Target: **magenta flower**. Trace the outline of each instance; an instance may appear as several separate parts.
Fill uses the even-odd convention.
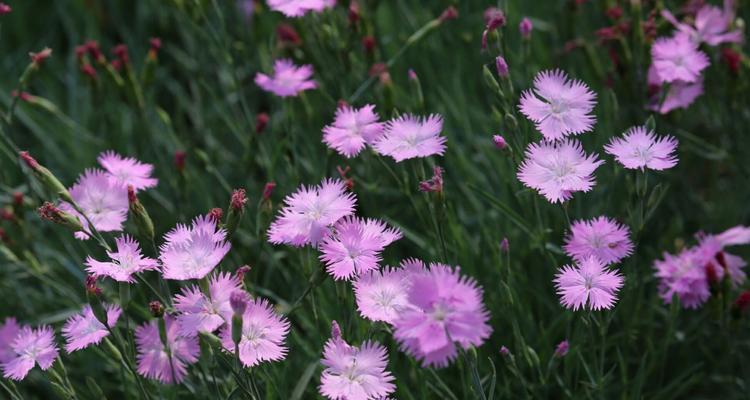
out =
[[[656,40],[652,47],[651,52],[656,75],[660,83],[670,83],[676,81],[680,81],[688,83],[693,83],[699,80],[701,72],[709,65],[709,59],[687,36],[681,35],[670,38],[660,38]]]
[[[193,220],[191,227],[179,224],[172,230],[165,235],[165,242],[160,249],[160,257],[163,267],[163,278],[168,279],[180,280],[197,279],[202,279],[215,268],[229,251],[231,247],[230,243],[226,241],[226,232],[223,228],[219,228],[209,216],[199,216]]]
[[[595,183],[593,172],[604,162],[598,159],[596,155],[586,155],[579,141],[567,139],[562,141],[553,143],[547,142],[533,143],[526,149],[525,158],[518,171],[518,177],[526,186],[536,190],[552,203],[566,201],[572,198],[573,192],[580,191],[587,192],[592,189]]]
[[[290,323],[286,318],[274,312],[271,306],[266,299],[256,298],[249,301],[242,316],[242,335],[239,344],[239,357],[245,367],[252,367],[266,361],[278,361],[285,358],[288,350],[285,344],[285,339],[289,332]],[[235,348],[232,338],[231,326],[227,325],[221,330],[221,338],[223,346],[227,352],[234,354]]]
[[[379,116],[374,112],[375,105],[367,105],[357,110],[348,106],[337,108],[334,123],[323,128],[323,142],[330,148],[336,151],[347,158],[351,158],[357,155],[364,149],[366,145],[373,145],[381,136],[385,125],[379,121]]]
[[[606,265],[618,262],[632,253],[634,247],[629,237],[629,231],[627,227],[608,217],[602,216],[591,220],[577,220],[570,226],[570,234],[566,237],[565,252],[577,262],[581,263],[593,256]]]
[[[125,186],[131,185],[136,191],[154,187],[158,184],[158,179],[150,177],[153,171],[153,165],[139,162],[137,159],[130,157],[124,157],[112,151],[107,151],[100,154],[97,159],[100,165],[106,170],[110,177],[117,184]]]
[[[623,138],[612,138],[608,144],[603,147],[608,154],[614,155],[617,161],[621,163],[625,168],[632,169],[639,169],[643,170],[647,168],[654,170],[662,170],[674,167],[677,163],[677,158],[674,154],[678,143],[674,137],[670,136],[657,137],[653,131],[648,131],[645,126],[637,126],[631,128],[625,132]]]
[[[414,273],[411,278],[411,284],[408,290],[409,302],[414,306],[403,310],[394,322],[394,338],[400,343],[403,350],[420,360],[425,367],[430,366],[445,367],[454,359],[457,353],[457,345],[467,349],[472,346],[480,346],[490,335],[492,328],[488,325],[489,315],[482,302],[482,290],[473,279],[460,276],[460,270],[443,264],[431,264],[430,269],[420,273]]]
[[[98,261],[89,256],[84,263],[87,265],[86,272],[97,278],[106,276],[119,282],[124,282],[133,283],[135,280],[133,275],[145,271],[158,269],[158,261],[151,258],[143,257],[138,244],[134,239],[127,235],[123,235],[114,239],[118,250],[115,252],[106,252],[111,261],[107,262]]]
[[[321,376],[321,384],[319,388],[321,395],[333,400],[353,400],[384,399],[395,391],[396,387],[392,382],[396,379],[386,369],[388,362],[388,356],[386,348],[377,342],[366,341],[359,347],[351,346],[344,341],[335,325],[332,336],[325,344],[322,362],[325,368]]]
[[[656,260],[654,264],[655,275],[660,281],[658,288],[659,294],[665,304],[671,304],[673,296],[677,296],[682,306],[688,308],[697,308],[707,301],[710,296],[709,282],[704,266],[698,263],[698,256],[694,248],[682,250],[677,256],[665,252],[662,260]]]
[[[692,42],[698,45],[704,42],[711,46],[716,46],[722,43],[738,43],[742,42],[742,31],[738,29],[730,31],[731,25],[734,19],[733,1],[725,1],[723,10],[718,7],[707,4],[702,6],[697,12],[695,18],[694,25],[679,22],[669,10],[662,10],[661,15],[678,29],[679,34],[687,36]]]
[[[309,12],[322,12],[324,9],[332,7],[336,4],[336,0],[267,0],[267,3],[270,9],[281,13],[288,17],[300,17]]]
[[[108,174],[99,170],[88,170],[81,175],[76,183],[69,191],[73,199],[91,221],[96,229],[101,232],[121,231],[127,217],[128,207],[127,188],[111,180]],[[59,208],[78,217],[85,230],[89,231],[88,223],[70,204],[63,202]],[[88,239],[88,235],[80,231],[75,233],[76,238],[84,240]]]
[[[198,361],[200,350],[197,337],[187,337],[179,335],[179,322],[165,313],[164,318],[166,330],[166,341],[170,351],[161,341],[157,320],[150,321],[136,328],[135,337],[137,352],[137,372],[144,377],[169,384],[182,382],[187,374],[187,367]]]
[[[373,321],[381,321],[391,324],[395,321],[401,312],[409,307],[408,290],[410,283],[410,273],[404,269],[396,269],[385,266],[382,271],[371,271],[358,277],[353,284],[358,310],[363,317]]]
[[[12,345],[14,340],[21,330],[21,326],[17,323],[16,319],[12,317],[8,317],[0,327],[0,366],[16,357]]]
[[[50,368],[58,356],[58,349],[55,343],[54,332],[51,327],[45,325],[35,329],[26,326],[21,328],[11,343],[10,348],[12,352],[12,356],[5,362],[1,365],[4,377],[10,379],[18,381],[23,380],[34,366],[38,364],[42,370],[46,370]]]
[[[566,265],[559,270],[554,280],[561,304],[567,308],[575,311],[579,309],[591,309],[595,310],[608,309],[615,305],[617,293],[623,284],[623,277],[616,271],[607,270],[602,262],[596,256],[591,256],[574,266]]]
[[[417,117],[409,114],[405,114],[395,119],[388,121],[383,135],[374,145],[375,150],[382,155],[388,155],[398,162],[408,159],[420,157],[421,158],[433,155],[444,155],[446,138],[440,135],[443,127],[443,118],[439,115],[433,114],[425,118]]]
[[[401,238],[402,234],[397,228],[390,228],[382,221],[371,219],[361,219],[353,216],[343,218],[335,224],[332,234],[324,239],[320,246],[321,253],[320,260],[326,264],[328,272],[337,280],[343,279],[348,280],[357,275],[362,274],[377,268],[381,258],[380,254],[389,244]]]
[[[569,79],[566,73],[560,70],[539,72],[535,77],[533,90],[527,90],[522,93],[519,109],[527,118],[535,123],[536,127],[548,141],[554,141],[562,139],[569,135],[575,135],[590,131],[597,119],[591,113],[596,103],[596,95],[584,82]]]
[[[176,317],[179,322],[180,329],[179,333],[183,336],[196,336],[199,332],[209,333],[214,331],[227,322],[231,321],[232,311],[230,303],[230,296],[233,292],[242,290],[242,286],[238,278],[224,271],[212,277],[209,281],[209,287],[210,297],[201,292],[200,288],[195,285],[183,288],[180,294],[176,295],[174,301],[175,308],[180,314]]]
[[[100,343],[102,339],[109,335],[109,331],[94,315],[90,305],[85,305],[81,313],[74,315],[67,320],[62,330],[62,334],[66,340],[66,344],[65,348],[68,353],[78,350],[85,349],[91,345]],[[121,314],[122,310],[118,305],[106,305],[107,319],[107,324],[110,328],[114,327]]]
[[[319,186],[300,187],[297,191],[284,199],[285,206],[282,210],[280,216],[273,221],[268,230],[269,241],[274,244],[284,243],[299,247],[309,244],[316,246],[329,232],[329,227],[342,218],[353,214],[357,198],[351,193],[347,193],[344,183],[340,180],[324,179]]]
[[[281,97],[294,97],[306,90],[314,89],[318,86],[315,81],[311,79],[313,74],[313,69],[312,65],[295,66],[291,60],[287,59],[283,59],[274,61],[274,73],[272,77],[262,73],[257,73],[255,79],[255,83],[264,90],[275,94]]]

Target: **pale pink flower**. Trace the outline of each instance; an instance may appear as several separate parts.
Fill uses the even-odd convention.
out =
[[[665,90],[661,85],[661,81],[655,68],[652,63],[648,71],[648,84],[660,90],[655,90],[649,100],[647,108],[650,110],[656,111],[662,114],[666,114],[678,108],[686,108],[692,104],[699,96],[703,94],[703,77],[699,77],[695,82],[691,83],[680,81],[674,81],[669,84],[666,95],[662,92]]]
[[[81,312],[70,317],[66,322],[62,329],[62,335],[66,340],[66,344],[65,348],[68,353],[86,348],[93,344],[99,344],[101,340],[109,335],[109,330],[95,316],[90,306],[86,304]],[[107,317],[107,324],[109,328],[113,328],[121,315],[122,309],[116,305],[105,305]]]
[[[683,249],[677,256],[667,253],[663,253],[663,260],[656,260],[654,264],[655,275],[660,281],[658,288],[659,295],[666,304],[671,304],[673,296],[677,296],[682,306],[688,308],[697,308],[707,301],[710,295],[709,281],[704,266],[699,264],[698,255],[694,248]]]
[[[286,318],[276,313],[266,299],[256,298],[247,302],[246,308],[242,316],[242,335],[239,344],[239,357],[244,367],[252,367],[266,361],[279,361],[285,358],[288,350],[285,344],[285,339],[289,332],[290,323]],[[228,352],[233,354],[236,348],[232,339],[231,324],[227,324],[221,331],[221,338],[224,349]]]
[[[608,144],[603,147],[608,154],[614,155],[617,161],[621,163],[625,168],[632,169],[643,169],[662,170],[672,168],[677,164],[677,157],[673,154],[677,147],[678,141],[670,135],[657,137],[653,131],[649,131],[645,126],[637,126],[629,129],[622,138],[612,138]]]
[[[126,186],[133,186],[135,191],[155,187],[158,183],[158,179],[150,177],[153,171],[153,165],[140,162],[136,159],[131,157],[124,157],[112,151],[107,151],[100,154],[97,159],[100,165],[106,170],[110,177],[118,184]]]
[[[695,44],[705,43],[711,46],[716,46],[722,43],[741,43],[743,38],[742,31],[738,29],[729,31],[735,16],[732,0],[725,0],[723,10],[713,5],[705,4],[697,11],[693,25],[679,22],[672,13],[667,10],[662,10],[661,14],[664,18],[675,26],[681,34],[686,36]]]
[[[36,329],[26,326],[21,328],[13,340],[10,347],[13,355],[5,362],[1,365],[4,377],[10,379],[18,381],[23,380],[34,366],[38,364],[42,370],[47,370],[52,366],[59,353],[58,349],[55,343],[54,332],[50,326],[45,325]]]
[[[596,256],[592,256],[574,266],[566,265],[559,270],[554,280],[557,292],[561,297],[559,302],[567,308],[575,310],[582,309],[588,309],[599,310],[612,308],[617,299],[617,293],[623,284],[623,278],[618,272],[606,269],[603,263]]]
[[[366,145],[372,145],[379,139],[383,132],[384,124],[379,121],[379,116],[374,112],[375,105],[367,105],[358,109],[347,106],[341,107],[337,109],[334,122],[323,129],[323,142],[330,148],[336,151],[340,154],[348,158],[356,156],[364,149]]]
[[[408,298],[412,306],[402,311],[394,323],[394,338],[400,343],[403,350],[420,360],[424,366],[445,367],[457,356],[457,346],[467,349],[473,346],[480,346],[490,335],[492,328],[488,325],[489,315],[482,302],[482,290],[473,279],[460,276],[460,270],[443,264],[431,264],[429,270],[413,273],[408,291]]]
[[[295,66],[291,60],[287,59],[281,59],[274,62],[274,73],[271,77],[262,73],[257,73],[255,79],[255,83],[264,90],[275,94],[282,97],[293,97],[298,95],[305,90],[315,89],[317,85],[315,81],[311,79],[313,74],[313,69],[312,65]]]
[[[523,91],[519,108],[526,117],[535,123],[536,127],[542,134],[545,140],[554,141],[562,139],[569,135],[575,135],[592,130],[596,120],[595,116],[591,113],[596,103],[596,94],[582,81],[570,79],[564,71],[557,70],[539,72],[534,79],[534,89]]]
[[[573,192],[580,191],[587,192],[593,188],[595,181],[593,174],[597,167],[604,162],[595,155],[587,155],[578,141],[570,139],[552,143],[548,142],[532,143],[526,150],[525,159],[519,167],[518,179],[527,186],[536,190],[552,203],[567,201],[572,197]]]
[[[21,326],[17,323],[16,319],[12,317],[8,317],[0,327],[0,365],[1,365],[9,361],[15,357],[15,353],[12,346],[14,340],[21,330]]]
[[[270,9],[281,13],[288,17],[300,17],[309,12],[321,12],[327,8],[333,7],[336,3],[336,0],[267,0],[267,3]]]
[[[91,221],[96,229],[101,232],[108,232],[121,231],[127,217],[128,207],[128,200],[126,187],[111,180],[108,174],[102,171],[90,169],[86,171],[78,179],[75,185],[69,189],[72,198]],[[78,217],[85,230],[89,231],[88,223],[70,204],[63,202],[59,208]],[[75,235],[78,239],[86,240],[90,237],[79,230]]]
[[[686,36],[680,35],[670,38],[660,38],[656,40],[651,49],[651,53],[655,70],[660,83],[670,83],[676,81],[680,81],[688,83],[693,83],[699,80],[701,72],[709,66],[709,58]]]
[[[697,235],[699,242],[695,249],[698,264],[703,266],[707,269],[713,269],[710,273],[715,274],[715,278],[720,282],[728,274],[733,286],[737,287],[743,284],[746,279],[746,275],[742,268],[746,267],[746,262],[742,258],[725,251],[725,247],[729,246],[746,244],[750,243],[750,227],[741,226],[737,226],[717,235],[701,233]]]
[[[299,247],[309,244],[316,246],[329,233],[330,227],[342,218],[353,214],[355,208],[356,198],[353,193],[348,193],[343,182],[339,180],[324,179],[319,186],[302,186],[294,193],[287,196],[284,200],[285,205],[280,214],[272,223],[268,230],[269,241],[274,244],[279,244],[283,243]]]
[[[87,267],[86,272],[98,278],[106,276],[119,282],[126,282],[131,283],[135,281],[134,275],[144,271],[158,269],[158,261],[152,258],[144,257],[138,244],[134,239],[127,235],[123,235],[115,239],[117,251],[113,252],[108,251],[107,254],[111,261],[107,262],[98,261],[88,256],[85,262]]]
[[[395,391],[396,387],[392,382],[396,379],[386,369],[388,362],[388,356],[386,348],[377,342],[366,341],[359,347],[349,345],[341,337],[336,324],[332,337],[326,342],[323,352],[322,364],[326,367],[321,376],[320,393],[329,399],[336,400],[356,400],[383,399]]]
[[[208,216],[200,216],[194,219],[190,227],[178,224],[175,228],[165,235],[165,242],[160,249],[160,258],[163,268],[163,278],[168,279],[180,280],[201,279],[211,272],[221,261],[231,248],[230,243],[226,241],[226,232],[223,228],[219,228],[213,219]]]
[[[213,332],[225,323],[231,321],[232,311],[230,303],[230,295],[236,291],[241,291],[242,286],[238,278],[226,272],[217,274],[209,279],[209,286],[210,297],[202,293],[199,287],[195,285],[183,288],[180,294],[176,295],[174,301],[174,307],[180,313],[176,317],[180,324],[180,334],[184,336],[194,336],[201,332],[208,333]]]
[[[320,245],[321,254],[319,259],[326,264],[328,272],[337,280],[343,279],[348,280],[357,275],[362,274],[377,268],[379,263],[382,259],[380,254],[389,244],[401,238],[402,234],[398,229],[389,227],[382,221],[371,219],[361,219],[357,217],[344,217],[334,225],[333,233],[325,238]]]
[[[618,262],[632,253],[634,247],[629,235],[629,231],[627,227],[608,217],[602,216],[591,220],[577,220],[570,226],[570,234],[566,237],[565,252],[578,262],[583,262],[592,255],[606,265]]]
[[[187,367],[198,361],[200,351],[198,337],[186,337],[179,334],[180,329],[179,322],[166,313],[164,319],[166,330],[166,341],[169,349],[161,342],[157,320],[150,321],[136,328],[135,337],[137,352],[137,372],[144,377],[169,384],[182,382],[187,374]]]
[[[363,317],[373,321],[381,321],[392,324],[401,312],[409,307],[408,292],[410,281],[410,272],[403,268],[395,269],[387,266],[381,271],[371,271],[358,277],[353,284],[358,310]]]
[[[432,155],[443,155],[446,148],[445,144],[447,140],[441,133],[443,126],[443,120],[440,115],[432,114],[425,118],[406,114],[387,122],[385,130],[382,136],[373,146],[379,154],[391,156],[397,163],[407,159],[428,157]]]

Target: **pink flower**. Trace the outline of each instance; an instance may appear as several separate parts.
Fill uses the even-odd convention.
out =
[[[596,155],[586,155],[579,141],[567,139],[562,141],[553,143],[547,142],[533,143],[526,149],[525,158],[518,171],[518,177],[526,186],[536,190],[552,203],[566,201],[572,198],[573,192],[580,191],[587,192],[592,189],[595,183],[593,172],[604,162],[598,159]]]
[[[18,381],[23,380],[37,363],[42,370],[48,370],[53,364],[58,355],[58,350],[55,343],[54,332],[51,327],[45,325],[35,329],[28,327],[22,327],[13,340],[10,346],[12,353],[11,358],[7,361],[2,363],[3,377]]]
[[[335,224],[332,234],[325,238],[320,246],[321,253],[320,260],[326,264],[328,272],[337,280],[343,279],[348,280],[355,276],[377,268],[381,258],[380,253],[392,242],[401,238],[402,234],[398,229],[388,227],[384,222],[372,219],[361,219],[353,216],[343,218]]]
[[[150,321],[136,328],[135,337],[137,352],[137,372],[144,377],[169,384],[182,382],[187,374],[187,366],[197,362],[200,351],[198,337],[187,337],[179,335],[179,322],[172,317],[165,314],[164,319],[166,330],[166,341],[170,351],[161,341],[157,320]]]
[[[274,244],[284,243],[299,247],[309,244],[316,246],[329,232],[329,227],[342,218],[353,214],[357,198],[351,193],[347,193],[344,183],[340,180],[324,179],[319,186],[300,187],[297,191],[284,199],[285,206],[278,217],[271,224],[268,231],[269,241]]]
[[[114,239],[118,250],[115,252],[106,252],[111,261],[107,262],[98,261],[89,256],[86,260],[86,272],[98,278],[106,276],[119,282],[126,282],[131,283],[135,281],[133,275],[145,271],[158,269],[158,261],[151,258],[143,257],[138,244],[134,239],[127,235],[123,235]]]
[[[595,116],[591,114],[596,102],[596,95],[584,82],[569,79],[566,73],[560,70],[544,71],[537,74],[534,80],[534,89],[523,91],[519,108],[526,117],[535,123],[536,127],[548,141],[554,141],[562,139],[569,135],[577,135],[591,130],[596,120]]]
[[[625,168],[632,169],[639,169],[643,170],[647,168],[654,170],[662,170],[674,167],[677,163],[677,159],[674,154],[678,142],[674,137],[670,136],[657,137],[653,131],[648,131],[646,127],[642,126],[635,126],[626,131],[623,138],[612,138],[608,144],[603,147],[608,154],[614,155],[617,161],[621,163]]]
[[[160,257],[163,267],[163,278],[168,279],[180,280],[197,279],[202,279],[215,268],[229,251],[231,247],[230,243],[226,242],[226,231],[222,228],[217,227],[216,223],[208,216],[199,216],[193,220],[191,228],[180,224],[165,235],[165,242],[160,249]]]
[[[566,253],[580,263],[593,256],[606,265],[618,262],[632,253],[634,247],[629,237],[629,230],[613,219],[603,216],[590,220],[577,220],[570,226],[570,233],[567,237],[564,248]]]
[[[108,172],[111,178],[118,184],[126,186],[131,185],[136,191],[157,186],[158,181],[156,178],[152,178],[153,165],[140,162],[134,158],[128,157],[123,157],[113,151],[107,151],[100,154],[97,160],[102,167]]]
[[[742,285],[746,279],[746,275],[742,268],[746,267],[746,262],[741,258],[735,255],[728,253],[724,250],[726,246],[745,244],[750,243],[750,227],[741,226],[737,226],[717,235],[700,233],[698,236],[699,242],[695,249],[698,265],[702,265],[705,269],[712,268],[719,282],[727,273],[734,287]]]
[[[473,279],[459,276],[460,269],[441,264],[431,264],[430,269],[423,272],[417,272],[412,275],[408,294],[409,302],[414,306],[402,311],[394,323],[394,337],[400,343],[403,350],[420,360],[425,367],[430,366],[445,367],[454,359],[457,353],[456,344],[466,349],[472,346],[480,346],[489,336],[492,330],[488,323],[489,315],[482,302],[482,290]]]
[[[371,271],[358,277],[353,284],[358,310],[363,317],[373,321],[381,321],[391,324],[396,320],[399,314],[410,306],[408,298],[408,290],[410,282],[410,273],[404,269],[394,269],[387,266],[381,271]]]
[[[322,364],[326,367],[321,376],[320,394],[332,400],[354,400],[383,399],[395,391],[396,387],[392,382],[396,379],[386,369],[388,362],[388,356],[386,348],[377,342],[365,341],[361,347],[351,346],[343,340],[338,332],[334,332],[333,337],[326,342],[323,353]]]
[[[654,264],[655,275],[660,281],[658,288],[659,294],[666,304],[670,304],[675,294],[683,307],[692,308],[697,308],[707,301],[710,296],[709,282],[703,265],[698,264],[698,257],[694,248],[682,250],[677,256],[665,252],[662,260],[656,260]]]
[[[264,90],[275,94],[282,97],[294,97],[306,90],[315,89],[317,85],[315,81],[311,79],[313,72],[313,68],[311,65],[295,66],[290,59],[283,59],[274,61],[274,74],[272,78],[267,75],[262,73],[257,73],[255,79],[255,83]]]
[[[443,120],[440,115],[434,114],[424,118],[406,114],[387,122],[383,136],[373,146],[379,154],[391,156],[397,162],[418,157],[422,158],[434,155],[444,155],[446,138],[440,135],[443,125]]]
[[[266,0],[270,9],[280,12],[288,17],[300,17],[310,11],[317,12],[321,12],[327,8],[333,7],[336,3],[336,0]]]
[[[66,340],[66,344],[65,348],[68,353],[78,350],[85,349],[91,345],[100,343],[102,339],[109,335],[107,328],[94,315],[90,305],[85,305],[81,313],[74,315],[67,320],[62,330],[62,334]],[[121,314],[122,310],[118,305],[106,305],[107,319],[107,324],[110,328],[114,327]]]
[[[284,343],[289,331],[290,323],[286,318],[275,313],[266,299],[256,298],[249,301],[242,317],[242,335],[239,344],[239,353],[240,359],[245,367],[252,367],[266,361],[278,361],[285,358],[288,350]],[[232,338],[231,326],[227,325],[221,332],[222,344],[227,352],[234,353],[235,347]]]
[[[680,35],[670,38],[660,38],[656,40],[651,49],[651,53],[656,74],[660,83],[670,83],[676,81],[680,81],[688,83],[696,82],[700,77],[701,71],[709,66],[709,59],[704,53],[700,51],[695,43],[691,42],[687,36]]]
[[[607,270],[602,262],[594,256],[590,257],[574,266],[567,265],[561,268],[554,279],[556,286],[557,292],[561,297],[561,304],[575,311],[580,308],[597,310],[608,309],[614,306],[617,293],[623,284],[623,278],[618,272]]]
[[[16,319],[12,317],[8,317],[0,327],[0,365],[1,365],[15,358],[15,353],[12,346],[14,340],[21,330],[21,326],[17,323]]]
[[[378,121],[380,117],[374,112],[375,105],[367,105],[358,109],[347,106],[338,108],[336,114],[334,122],[323,129],[323,142],[330,148],[336,151],[340,154],[348,158],[358,155],[366,145],[373,145],[382,134],[384,128],[384,124]]]
[[[656,111],[662,114],[666,114],[675,109],[682,108],[686,108],[692,104],[696,98],[703,94],[703,76],[693,83],[689,83],[681,81],[675,81],[671,83],[665,96],[663,92],[664,88],[661,87],[661,80],[653,64],[649,67],[648,74],[648,85],[661,90],[655,90],[649,100],[647,108],[650,110]]]
[[[209,287],[210,297],[201,292],[200,288],[194,285],[182,289],[181,293],[175,296],[174,303],[175,309],[180,313],[177,317],[180,327],[180,336],[195,336],[200,332],[210,333],[216,330],[226,322],[231,321],[232,311],[230,303],[230,295],[235,291],[240,292],[242,288],[239,279],[224,271],[212,277],[209,281]]]
[[[101,232],[121,231],[127,217],[128,207],[127,187],[112,181],[107,173],[99,170],[88,170],[81,175],[76,183],[69,191],[73,199],[91,221],[96,229]],[[88,222],[69,204],[64,202],[60,204],[60,209],[78,217],[85,230],[89,230]],[[87,239],[88,235],[79,231],[74,234],[79,239]]]
[[[711,46],[716,46],[722,43],[738,43],[742,42],[742,30],[729,30],[734,19],[733,0],[725,0],[723,10],[718,7],[706,4],[698,10],[695,17],[694,26],[686,23],[682,23],[677,20],[672,13],[667,10],[662,10],[661,15],[678,29],[681,35],[685,35],[695,44],[705,43]]]

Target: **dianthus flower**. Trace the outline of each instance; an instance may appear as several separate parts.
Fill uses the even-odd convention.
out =
[[[209,216],[200,216],[194,219],[190,227],[180,224],[165,235],[165,242],[160,249],[160,257],[163,267],[163,275],[165,279],[185,280],[192,279],[201,279],[210,273],[221,261],[231,248],[230,243],[226,241],[226,231],[218,226]]]
[[[240,362],[246,367],[252,367],[266,361],[280,361],[286,357],[288,349],[285,344],[285,339],[289,332],[290,323],[286,318],[276,313],[266,299],[256,298],[247,302],[242,317],[242,336],[238,345]],[[232,328],[227,324],[221,331],[221,338],[224,349],[228,352],[234,353],[235,347],[232,338]]]
[[[187,367],[198,361],[200,350],[197,337],[186,337],[179,334],[180,329],[179,322],[169,315],[163,315],[166,329],[166,340],[169,352],[161,340],[157,320],[153,320],[138,327],[135,332],[135,338],[137,350],[137,373],[150,379],[155,379],[163,383],[181,383],[187,374]]]
[[[677,147],[678,142],[673,136],[665,136],[657,137],[653,131],[649,131],[645,126],[637,126],[629,129],[622,138],[612,138],[608,144],[603,147],[608,154],[614,155],[617,161],[621,163],[625,168],[632,169],[643,169],[662,170],[672,168],[677,164],[677,157],[673,154]]]
[[[599,310],[612,308],[617,299],[617,293],[623,284],[623,277],[617,272],[606,269],[603,263],[594,256],[592,256],[574,266],[566,265],[559,270],[554,280],[558,294],[561,296],[560,301],[567,308],[575,310],[582,309],[588,309]]]
[[[152,258],[144,257],[138,244],[134,239],[127,235],[123,235],[115,239],[117,251],[113,252],[108,251],[107,254],[111,261],[107,262],[98,261],[89,256],[85,262],[87,272],[97,278],[105,276],[120,282],[126,282],[131,283],[135,281],[134,275],[144,271],[158,269],[158,261]]]
[[[89,305],[86,305],[80,313],[74,315],[68,319],[62,329],[62,335],[66,340],[66,344],[65,348],[68,353],[86,348],[93,344],[97,344],[109,334],[109,329],[97,319]],[[116,305],[106,305],[107,322],[108,328],[113,328],[121,315],[122,309]]]
[[[281,97],[294,97],[306,90],[314,89],[318,86],[315,81],[311,79],[313,74],[313,69],[312,65],[295,66],[291,60],[287,59],[283,59],[274,61],[274,73],[272,77],[262,73],[257,73],[255,79],[255,83],[264,90],[275,94]]]
[[[387,122],[386,126],[381,138],[375,143],[374,148],[378,153],[392,157],[397,163],[407,159],[428,157],[432,155],[444,155],[446,138],[440,135],[443,125],[443,120],[441,116],[435,114],[422,118],[407,114]]]
[[[618,262],[632,253],[634,247],[629,235],[629,231],[627,227],[608,217],[601,216],[591,220],[578,220],[571,225],[570,232],[565,241],[564,249],[567,254],[579,262],[583,262],[591,256],[594,256],[606,265]]]

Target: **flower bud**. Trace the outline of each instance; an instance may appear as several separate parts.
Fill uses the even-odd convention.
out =
[[[244,209],[247,202],[246,193],[245,189],[240,188],[234,190],[232,194],[226,220],[227,237],[231,238],[237,229],[244,215]]]
[[[495,60],[496,69],[499,77],[502,78],[507,78],[509,74],[509,68],[505,60],[502,56],[497,56]]]
[[[236,276],[239,281],[244,284],[244,279],[247,274],[251,271],[251,267],[248,265],[244,265],[239,268],[238,268],[236,272]]]
[[[302,43],[301,39],[299,35],[294,28],[290,24],[282,23],[277,26],[276,31],[278,42],[282,45],[291,47],[298,46]]]
[[[36,53],[33,52],[29,53],[29,55],[32,61],[32,67],[36,69],[40,67],[43,62],[50,57],[51,57],[52,51],[50,48],[47,47]]]
[[[140,236],[151,241],[153,240],[155,235],[154,230],[154,225],[147,211],[138,198],[132,185],[128,185],[127,190],[128,190],[129,210],[130,216],[132,217]]]
[[[511,357],[512,355],[510,351],[507,347],[503,345],[500,349],[499,351],[502,356],[505,357]]]
[[[564,340],[558,344],[556,348],[554,353],[554,357],[558,358],[562,358],[563,357],[568,353],[569,349],[569,344],[568,340]]]
[[[270,201],[270,198],[276,186],[276,182],[269,182],[265,184],[262,195],[262,199],[265,203],[266,202]]]
[[[419,186],[419,190],[423,192],[431,192],[442,193],[443,189],[443,177],[442,175],[443,171],[441,167],[435,166],[433,169],[433,177],[428,180],[420,182]]]
[[[152,316],[156,318],[161,318],[164,314],[165,307],[158,301],[151,301],[149,304],[149,309]]]
[[[450,20],[457,19],[459,15],[457,9],[453,6],[449,6],[449,7],[445,9],[442,13],[439,18],[440,23]]]
[[[106,310],[100,299],[101,293],[101,289],[96,286],[96,279],[93,275],[88,275],[85,280],[85,284],[87,299],[93,314],[97,320],[106,326],[108,326],[108,319]]]
[[[242,291],[235,291],[230,296],[230,302],[233,312],[231,323],[232,342],[237,346],[241,340],[243,327],[243,316],[247,306],[247,294]]]
[[[65,201],[72,204],[74,201],[67,189],[49,170],[40,164],[26,151],[21,151],[19,154],[22,159],[32,171],[39,182],[49,190]]]
[[[331,324],[331,338],[335,341],[343,340],[342,339],[342,334],[341,329],[338,323],[334,320]]]
[[[8,5],[4,3],[0,3],[0,15],[5,15],[10,13],[11,11],[12,13],[12,8]]]
[[[374,50],[376,45],[376,41],[374,37],[372,36],[366,36],[362,38],[362,45],[364,49],[367,54],[372,54]]]
[[[60,209],[50,202],[46,202],[37,210],[40,218],[63,226],[70,229],[75,232],[82,231],[83,227],[79,219],[75,216]]]
[[[502,135],[493,135],[493,141],[495,145],[495,147],[501,150],[508,148],[508,144]]]
[[[509,242],[507,238],[503,238],[500,244],[500,248],[503,253],[507,254],[509,251]]]
[[[186,161],[186,152],[182,151],[176,151],[174,154],[174,164],[177,171],[181,174],[185,173],[184,172]]]
[[[527,40],[531,38],[530,37],[533,27],[533,25],[530,19],[526,17],[524,17],[520,23],[519,26],[519,31],[521,34],[522,38]]]
[[[269,115],[266,113],[262,112],[258,114],[257,113],[256,119],[255,130],[256,134],[258,134],[262,133],[265,129],[270,119]]]

